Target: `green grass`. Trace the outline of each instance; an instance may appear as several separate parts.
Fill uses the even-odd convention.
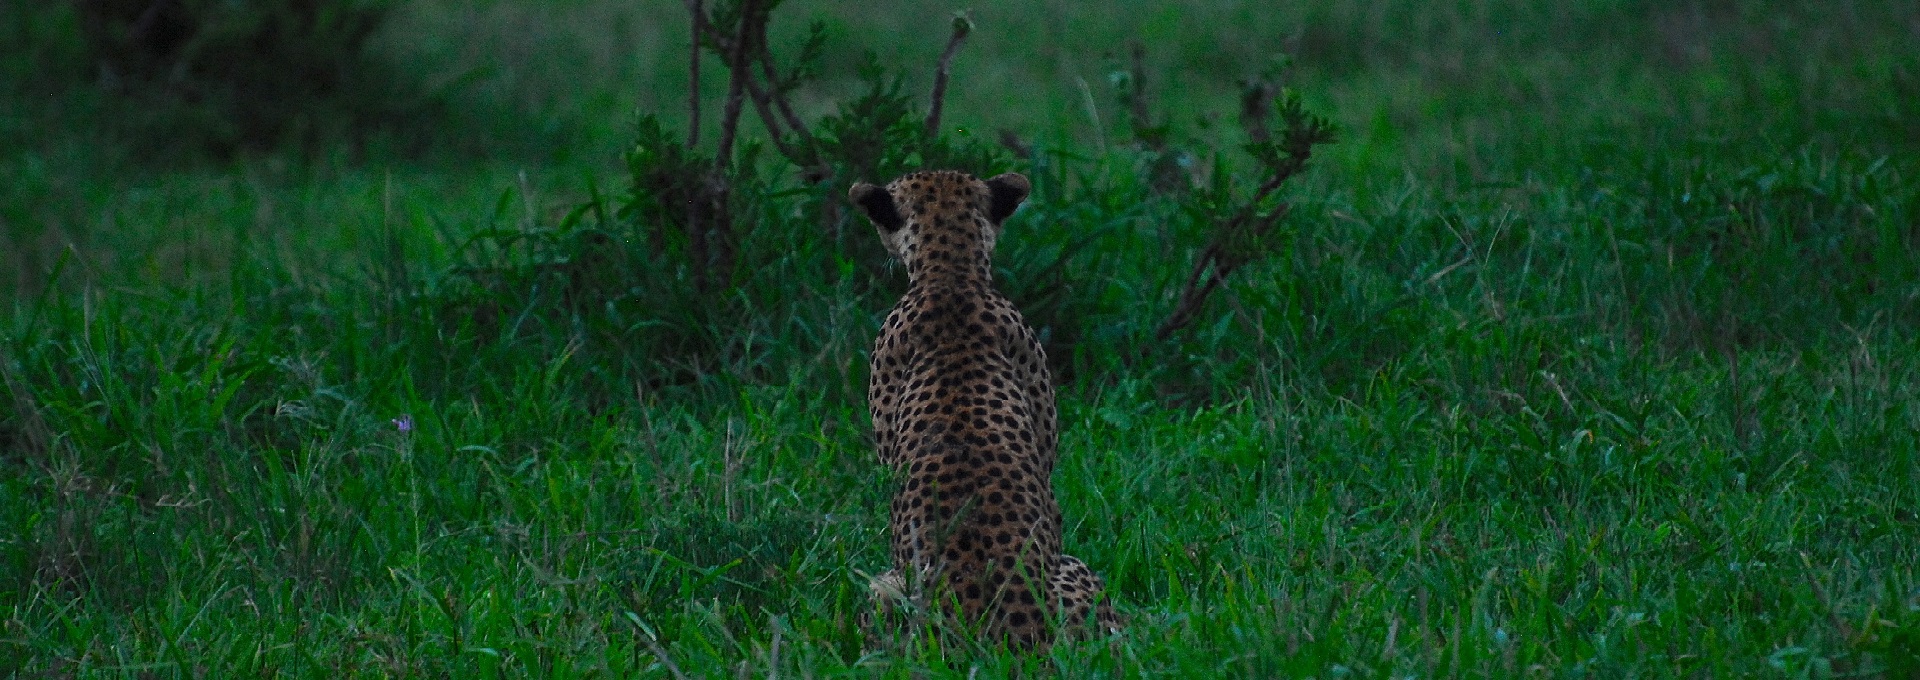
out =
[[[871,458],[864,405],[865,351],[899,281],[866,275],[810,208],[839,194],[791,191],[791,171],[770,166],[734,291],[701,299],[676,260],[554,259],[596,233],[635,239],[647,228],[574,207],[625,190],[618,164],[633,107],[679,117],[683,24],[673,8],[582,1],[537,14],[518,4],[413,5],[384,44],[435,80],[476,68],[474,136],[528,129],[485,154],[393,161],[357,151],[157,165],[92,137],[98,94],[16,83],[0,111],[0,387],[0,675],[179,676],[956,676],[1056,669],[1061,677],[1912,677],[1920,666],[1920,150],[1915,14],[1901,3],[1565,3],[1344,3],[1267,11],[1250,4],[1138,5],[1134,12],[980,4],[946,119],[988,138],[1007,127],[1036,144],[1035,194],[1001,239],[1003,283],[1047,336],[1061,384],[1062,463],[1055,479],[1070,549],[1106,577],[1130,627],[1117,641],[1062,645],[1038,660],[991,654],[956,661],[863,649],[856,619],[884,555],[888,479]],[[1290,83],[1344,130],[1289,195],[1295,206],[1279,255],[1241,270],[1186,333],[1138,365],[1122,360],[1167,312],[1205,228],[1146,179],[1154,158],[1132,142],[1105,80],[1128,37],[1148,41],[1150,91],[1198,168],[1235,171],[1235,83],[1277,50],[1297,55]],[[820,16],[833,32],[822,83],[801,96],[808,117],[831,111],[865,48],[929,71],[947,7],[794,3],[781,7],[775,46]],[[54,56],[7,54],[6,73]],[[514,37],[491,56],[476,36]],[[849,243],[868,227],[840,220]]]

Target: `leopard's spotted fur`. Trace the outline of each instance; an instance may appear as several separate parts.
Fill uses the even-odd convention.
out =
[[[1077,631],[1093,617],[1104,631],[1118,629],[1118,620],[1103,599],[1104,583],[1082,561],[1061,552],[1061,514],[1051,486],[1057,436],[1054,394],[1043,350],[1021,315],[992,285],[990,257],[1002,223],[1028,195],[1030,184],[1021,174],[1003,174],[984,181],[957,171],[910,173],[882,187],[861,183],[848,196],[875,224],[889,252],[907,265],[909,289],[886,318],[872,354],[868,396],[879,458],[903,477],[890,509],[891,552],[895,568],[871,584],[883,610],[893,607],[888,598],[904,597],[936,611],[956,610],[965,625],[977,627],[990,638],[1036,648],[1052,642],[1057,622]]]

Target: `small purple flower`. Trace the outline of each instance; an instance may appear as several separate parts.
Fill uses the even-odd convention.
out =
[[[414,428],[414,423],[410,414],[402,414],[399,418],[391,419],[391,422],[399,433],[406,434],[411,433]]]

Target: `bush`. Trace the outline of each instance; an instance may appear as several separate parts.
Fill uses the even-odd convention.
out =
[[[365,140],[377,134],[397,132],[430,113],[431,102],[387,64],[368,55],[368,41],[387,19],[395,5],[389,0],[263,0],[241,3],[212,0],[75,0],[79,37],[104,89],[127,100],[129,132],[142,147],[187,145],[225,156],[239,150],[292,146],[308,148],[325,139]]]
[[[836,344],[868,333],[845,333],[845,324],[877,317],[905,286],[904,271],[890,262],[868,223],[846,208],[845,190],[856,181],[884,182],[916,169],[958,169],[983,177],[1015,169],[1029,174],[1036,188],[994,259],[999,284],[1041,336],[1057,377],[1068,382],[1085,373],[1118,375],[1133,359],[1167,346],[1203,312],[1208,297],[1244,265],[1265,262],[1281,251],[1285,235],[1276,231],[1291,209],[1277,189],[1304,168],[1314,147],[1332,141],[1331,125],[1277,85],[1277,70],[1250,82],[1247,97],[1260,103],[1242,117],[1252,141],[1243,149],[1256,165],[1252,183],[1225,158],[1240,153],[1210,148],[1172,148],[1166,124],[1136,148],[1139,173],[1106,171],[1103,159],[1025,143],[1009,131],[998,145],[938,125],[942,81],[952,54],[973,26],[959,15],[926,104],[905,89],[903,75],[871,61],[860,70],[865,87],[812,124],[787,113],[786,93],[805,83],[819,28],[799,50],[801,64],[783,78],[762,38],[768,7],[724,4],[697,22],[710,27],[701,47],[727,60],[729,92],[712,150],[693,133],[671,131],[654,115],[640,115],[625,159],[629,182],[613,197],[588,186],[589,200],[550,227],[484,230],[459,247],[459,263],[450,275],[419,291],[402,291],[450,322],[433,333],[483,344],[557,337],[535,355],[562,355],[593,368],[572,381],[590,409],[625,399],[636,387],[648,392],[692,386],[719,376],[751,382],[780,379],[777,367],[837,353]],[[1197,253],[1185,278],[1162,276],[1168,251]],[[1214,158],[1210,182],[1198,187],[1178,158]],[[1168,302],[1172,313],[1156,324],[1142,316],[1142,299]],[[767,135],[749,139],[741,134],[749,102]],[[1168,225],[1154,248],[1145,250],[1138,225]],[[414,323],[417,306],[393,310],[395,324]],[[1136,77],[1131,101],[1148,108]],[[1024,228],[1052,224],[1077,225],[1071,230]],[[769,356],[768,347],[780,347],[789,357]]]

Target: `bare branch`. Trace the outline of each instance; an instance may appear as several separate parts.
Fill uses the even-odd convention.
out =
[[[930,106],[926,121],[926,131],[929,136],[938,135],[941,115],[952,60],[973,27],[971,20],[965,13],[956,13],[952,22],[952,33],[949,41],[939,60],[930,101]]]
[[[1174,333],[1188,324],[1208,295],[1217,287],[1223,276],[1217,262],[1218,245],[1209,245],[1198,257],[1183,289],[1175,310],[1156,330],[1154,336],[1157,342],[1164,341]],[[1207,275],[1205,283],[1201,284],[1202,275]]]
[[[1154,336],[1156,342],[1163,342],[1190,323],[1207,298],[1234,271],[1246,262],[1246,254],[1232,251],[1227,244],[1245,242],[1250,232],[1269,233],[1290,210],[1290,206],[1284,203],[1262,217],[1257,212],[1266,199],[1286,181],[1303,169],[1312,149],[1310,144],[1273,169],[1273,173],[1256,189],[1252,197],[1231,217],[1217,227],[1210,243],[1196,259],[1173,313],[1157,327]]]
[[[688,676],[681,670],[656,639],[654,631],[643,623],[635,613],[628,612],[627,617],[637,630],[636,637],[641,640],[646,647],[677,680],[688,680]]]
[[[1256,143],[1264,143],[1270,141],[1269,123],[1272,113],[1272,102],[1277,90],[1273,84],[1264,80],[1249,80],[1242,83],[1242,96],[1240,122],[1249,139]]]
[[[786,143],[781,121],[775,117],[770,105],[770,95],[749,75],[746,80],[747,94],[773,143],[782,155],[798,163],[794,149]]]
[[[785,100],[783,88],[774,71],[765,33],[768,17],[760,3],[750,0],[741,6],[741,22],[733,36],[723,35],[717,27],[708,26],[708,36],[724,55],[730,71],[727,123],[723,123],[723,134],[734,130],[736,134],[723,136],[723,142],[728,142],[737,135],[737,107],[744,101],[751,101],[776,147],[786,156],[797,163],[801,162],[800,152],[810,150],[814,142],[812,136]],[[767,81],[764,87],[750,71],[752,62],[758,62]],[[788,130],[798,137],[802,146],[798,149],[788,146],[784,140]],[[730,149],[731,143],[722,146]]]
[[[745,84],[750,77],[745,68],[746,57],[750,53],[753,31],[751,26],[757,19],[759,3],[754,0],[742,0],[740,23],[733,38],[727,61],[729,70],[729,88],[723,111],[721,135],[715,160],[720,168],[730,167],[733,144],[737,130],[739,116],[743,102]]]
[[[689,113],[687,149],[692,149],[697,145],[700,127],[700,60],[701,38],[705,28],[705,15],[701,0],[686,0],[691,20],[691,37],[689,65],[689,92],[688,97]]]
[[[1803,573],[1818,603],[1826,610],[1831,624],[1835,629],[1848,644],[1853,644],[1857,639],[1855,631],[1847,621],[1840,616],[1826,590],[1820,583],[1816,576],[1814,567],[1808,554],[1803,551],[1799,555],[1805,569]]]
[[[1023,159],[1031,159],[1034,153],[1032,147],[1021,139],[1016,132],[1010,129],[1002,128],[999,132],[999,144]]]
[[[782,116],[788,129],[792,130],[799,140],[800,147],[810,153],[815,143],[809,131],[792,109],[786,97],[790,84],[784,83],[776,76],[770,51],[764,34],[765,26],[763,21],[761,28],[760,43],[761,47],[759,60],[763,75],[766,80],[772,102]],[[788,153],[789,157],[797,163],[801,160]]]

